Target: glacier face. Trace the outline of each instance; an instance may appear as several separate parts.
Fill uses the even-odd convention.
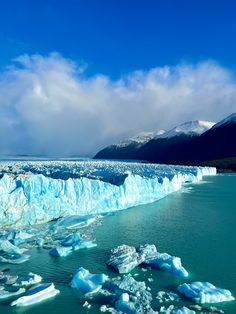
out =
[[[186,182],[194,183],[200,181],[204,175],[216,175],[216,169],[208,167],[167,166],[163,165],[123,162],[101,161],[9,161],[0,163],[0,226],[9,226],[13,225],[22,226],[43,223],[61,217],[73,215],[98,215],[156,201],[175,191],[179,190]]]

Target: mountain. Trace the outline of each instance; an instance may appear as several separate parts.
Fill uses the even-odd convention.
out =
[[[130,143],[122,150],[122,155],[120,150],[116,145],[116,150],[113,149],[114,145],[108,147],[99,152],[95,157],[96,158],[129,159],[135,159],[158,163],[175,164],[197,164],[208,165],[214,163],[214,165],[223,165],[227,168],[227,161],[230,161],[229,169],[235,169],[236,167],[234,164],[236,155],[236,143],[235,139],[236,133],[236,112],[217,123],[206,121],[193,121],[187,122],[164,133],[153,137],[145,143],[140,144],[138,148],[130,154]]]
[[[160,136],[157,138],[169,138],[182,135],[191,136],[196,136],[200,135],[210,129],[214,124],[213,122],[207,121],[195,120],[197,121],[192,121],[186,122],[180,125],[175,127],[169,131],[168,131],[164,133]]]
[[[107,159],[140,159],[154,161],[153,157],[157,158],[160,162],[165,161],[166,155],[171,153],[175,146],[180,144],[185,143],[194,137],[198,136],[210,128],[215,124],[208,121],[190,121],[177,126],[170,130],[166,132],[162,130],[157,132],[143,132],[133,137],[120,142],[116,144],[111,145],[105,148],[96,154],[95,158]]]
[[[111,145],[105,148],[98,152],[94,158],[101,159],[137,159],[136,156],[137,156],[137,152],[141,147],[154,138],[155,138],[165,133],[164,129],[159,131],[155,132],[142,132],[133,137],[123,140],[116,144]]]

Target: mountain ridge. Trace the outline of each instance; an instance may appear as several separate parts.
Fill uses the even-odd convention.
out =
[[[198,120],[186,122],[156,137],[152,138],[144,144],[137,147],[134,145],[129,145],[123,148],[111,145],[98,152],[94,157],[96,159],[123,159],[142,160],[144,161],[158,163],[191,165],[192,164],[208,162],[212,160],[220,160],[222,159],[236,157],[236,143],[233,138],[236,134],[236,113],[234,113],[215,124],[214,122]]]

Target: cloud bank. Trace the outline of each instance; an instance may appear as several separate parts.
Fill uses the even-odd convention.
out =
[[[54,52],[48,56],[34,55],[23,55],[14,60],[6,70],[0,73],[0,154],[44,154],[66,156],[74,154],[83,156],[95,154],[98,150],[125,137],[133,135],[141,131],[168,129],[178,124],[189,120],[202,119],[216,121],[231,113],[236,111],[236,81],[233,72],[211,61],[202,62],[194,65],[190,64],[182,64],[172,67],[167,66],[154,68],[147,71],[136,71],[122,77],[118,80],[113,80],[106,76],[100,74],[88,77],[84,66],[76,64],[72,60],[66,59]]]

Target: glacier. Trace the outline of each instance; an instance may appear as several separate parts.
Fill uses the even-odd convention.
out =
[[[88,215],[97,215],[125,209],[134,206],[154,202],[179,189],[186,183],[194,183],[200,181],[204,175],[216,175],[216,169],[211,167],[200,167],[172,166],[152,164],[121,162],[102,161],[6,161],[0,163],[0,218],[1,226],[23,226],[43,223],[63,217],[77,215],[83,216]]]

